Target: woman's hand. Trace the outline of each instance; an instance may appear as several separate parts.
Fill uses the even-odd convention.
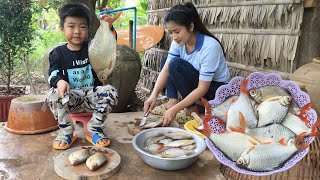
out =
[[[149,109],[151,111],[154,107],[156,103],[156,97],[150,96],[144,103],[144,109],[143,107],[144,113],[145,114]]]
[[[60,79],[57,83],[57,88],[59,95],[59,97],[63,98],[66,92],[67,95],[68,94],[70,93],[70,87],[68,83],[69,82],[65,82],[67,81],[61,79],[61,81]]]
[[[171,124],[174,120],[178,111],[176,111],[174,107],[171,107],[171,108],[167,110],[163,113],[163,118],[162,116],[163,120],[163,125],[161,126],[167,126]]]

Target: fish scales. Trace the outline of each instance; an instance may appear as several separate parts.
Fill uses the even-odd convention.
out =
[[[212,133],[210,134],[209,138],[216,147],[221,151],[229,158],[233,161],[236,161],[246,149],[254,145],[255,144],[259,144],[259,142],[247,135],[241,133],[235,132],[231,132],[229,133],[225,133],[219,134]]]
[[[248,82],[247,78],[242,84],[240,94],[238,98],[234,98],[233,102],[230,107],[227,113],[227,123],[226,121],[227,132],[231,132],[230,126],[234,126],[239,127],[240,125],[239,121],[241,112],[245,120],[246,127],[253,128],[257,127],[258,120],[256,116],[256,112],[255,112],[248,94],[249,93],[247,89],[246,88]]]
[[[294,154],[298,150],[294,144],[291,144],[287,146],[281,145],[277,143],[272,143],[274,144],[261,144],[257,145],[249,152],[245,151],[241,156],[236,162],[237,166],[243,167],[243,166],[250,170],[255,171],[271,171],[276,169],[280,166]]]
[[[271,98],[262,102],[258,107],[257,109],[258,115],[259,118],[257,127],[261,127],[266,125],[268,124],[277,123],[281,123],[284,118],[288,112],[289,106],[292,99],[290,96],[278,96]]]
[[[246,128],[245,133],[251,136],[257,140],[261,143],[268,142],[278,142],[283,139],[286,144],[289,140],[290,139],[295,138],[296,134],[288,128],[280,124],[273,124],[266,126],[252,129]]]
[[[303,121],[297,116],[289,112],[288,112],[286,116],[282,122],[282,125],[286,127],[292,131],[297,135],[298,135],[303,132],[310,132],[311,130],[310,128],[306,126],[305,122]]]

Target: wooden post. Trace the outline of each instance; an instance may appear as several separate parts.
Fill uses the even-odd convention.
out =
[[[304,7],[307,8],[316,7],[316,0],[304,0]]]
[[[129,22],[129,45],[132,49],[133,47],[133,22],[131,19]]]

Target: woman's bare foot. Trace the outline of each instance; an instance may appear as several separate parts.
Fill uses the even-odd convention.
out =
[[[193,106],[188,108],[184,108],[185,114],[186,112],[186,115],[190,116],[192,112],[196,112],[194,113],[199,114],[198,110],[197,105],[195,105]]]
[[[176,99],[169,99],[169,101],[165,103],[164,104],[165,109],[169,109],[174,106],[174,105],[178,103],[178,100]]]

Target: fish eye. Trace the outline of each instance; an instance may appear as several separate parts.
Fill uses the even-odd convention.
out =
[[[250,90],[250,94],[251,96],[255,96],[257,94],[256,91],[257,90],[252,89],[254,90]]]

